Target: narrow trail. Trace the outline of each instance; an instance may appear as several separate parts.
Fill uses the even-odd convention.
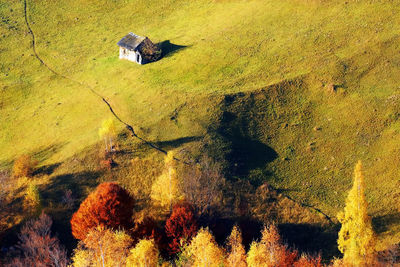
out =
[[[113,109],[110,103],[99,93],[90,85],[74,79],[63,74],[58,72],[51,67],[41,58],[37,52],[36,47],[36,38],[34,33],[30,25],[28,17],[28,11],[27,0],[24,0],[24,16],[26,25],[28,29],[29,33],[32,37],[32,43],[31,41],[32,48],[34,55],[39,62],[46,68],[55,75],[63,78],[84,87],[89,90],[103,101],[108,107],[111,113],[118,121],[124,125],[126,129],[130,132],[133,137],[141,141],[152,148],[164,154],[168,154],[165,150],[137,135],[134,130],[132,126],[120,118]],[[283,195],[290,200],[302,206],[313,210],[321,214],[332,224],[335,224],[330,217],[319,209],[296,200],[287,195]],[[187,165],[191,165],[192,164],[178,158],[174,157],[174,160],[181,162]]]
[[[28,17],[28,11],[27,0],[24,0],[24,14],[25,22],[29,32],[32,37],[32,48],[34,55],[39,62],[51,72],[55,75],[59,76],[65,79],[73,82],[77,84],[90,90],[94,94],[102,100],[108,107],[112,115],[120,122],[124,125],[127,130],[131,133],[132,137],[136,138],[143,142],[147,145],[156,150],[167,155],[167,151],[161,148],[139,136],[135,132],[133,127],[129,124],[123,120],[116,114],[111,105],[106,99],[91,86],[82,82],[76,80],[63,74],[58,72],[51,67],[41,58],[37,52],[36,47],[36,38],[34,33],[30,25]],[[173,158],[176,160],[182,162],[186,164],[187,163],[175,157]]]
[[[321,214],[331,225],[335,225],[335,224],[332,219],[331,219],[329,215],[328,215],[318,208],[316,208],[310,205],[300,202],[285,194],[283,194],[286,198],[296,203],[305,208],[307,208],[315,211],[316,212]]]

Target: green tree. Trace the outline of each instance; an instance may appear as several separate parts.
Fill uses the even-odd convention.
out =
[[[354,181],[353,186],[348,195],[344,211],[338,214],[338,219],[342,225],[338,239],[338,248],[343,254],[343,263],[348,266],[370,266],[374,264],[375,256],[375,242],[376,238],[371,225],[371,219],[367,213],[367,203],[364,192],[364,177],[362,173],[362,164],[360,160],[355,167],[354,174]]]

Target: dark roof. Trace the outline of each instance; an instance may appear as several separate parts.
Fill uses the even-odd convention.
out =
[[[147,38],[145,37],[139,36],[131,32],[120,40],[117,44],[118,44],[118,46],[126,48],[130,50],[134,50]]]

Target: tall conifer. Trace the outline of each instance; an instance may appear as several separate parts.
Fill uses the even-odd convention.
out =
[[[373,231],[370,218],[367,213],[367,203],[364,192],[364,177],[362,173],[362,165],[360,160],[356,166],[354,172],[354,181],[353,186],[348,195],[344,211],[338,214],[338,219],[342,225],[338,239],[338,248],[343,254],[343,263],[351,266],[369,266],[374,264],[375,246],[375,235]]]

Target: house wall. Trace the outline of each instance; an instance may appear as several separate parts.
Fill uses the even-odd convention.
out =
[[[126,59],[130,61],[135,62],[139,64],[142,64],[142,57],[140,53],[136,51],[133,51],[120,47],[119,58],[122,59]]]

